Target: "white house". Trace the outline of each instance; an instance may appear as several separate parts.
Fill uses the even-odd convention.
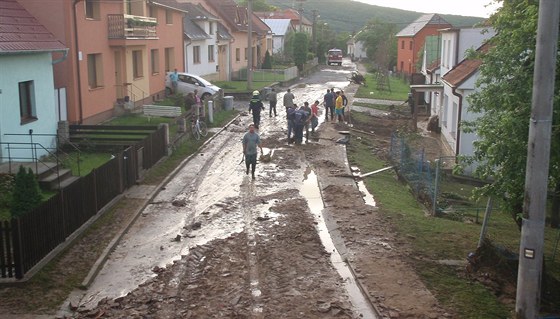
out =
[[[57,119],[53,71],[53,65],[65,59],[68,49],[59,41],[27,11],[14,0],[1,0],[0,5],[0,30],[9,30],[9,36],[0,38],[0,162],[15,161],[33,161],[51,152],[54,154],[56,149]]]
[[[347,42],[347,51],[348,55],[353,59],[351,60],[360,60],[365,59],[367,58],[367,54],[364,41],[358,40],[356,39],[356,35],[349,40]]]
[[[221,66],[226,70],[229,70],[228,61],[223,61],[227,64],[219,66],[218,61],[218,47],[219,41],[217,32],[218,28],[219,18],[213,15],[200,5],[196,5],[191,3],[179,3],[180,8],[187,11],[183,19],[184,31],[184,40],[185,50],[184,63],[186,72],[202,76],[208,79],[219,79],[218,73]]]
[[[271,29],[272,35],[272,52],[270,53],[277,54],[282,54],[284,50],[286,38],[288,34],[295,31],[290,19],[260,19]]]

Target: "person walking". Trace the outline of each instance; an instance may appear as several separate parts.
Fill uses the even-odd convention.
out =
[[[338,122],[344,122],[343,111],[344,107],[343,103],[343,99],[340,91],[336,92],[335,108],[335,112],[337,117]]]
[[[193,92],[188,92],[185,98],[185,107],[186,111],[192,111],[194,114],[195,112],[194,108],[196,105],[196,99]]]
[[[323,99],[323,103],[325,107],[325,121],[328,121],[329,117],[329,113],[331,114],[331,118],[335,119],[334,118],[334,113],[330,110],[334,109],[334,105],[335,99],[334,101],[334,96],[330,89],[327,89],[327,93],[324,95]]]
[[[295,97],[293,93],[292,94],[290,89],[287,89],[287,91],[284,95],[283,100],[283,104],[286,109],[286,111],[289,107],[293,107],[294,105],[294,101]]]
[[[315,133],[315,129],[318,125],[318,110],[319,102],[317,99],[311,107],[311,128],[312,134]]]
[[[274,112],[274,116],[277,116],[276,106],[277,102],[277,94],[274,88],[273,87],[267,96],[268,101],[269,99],[269,116],[272,117],[272,113]]]
[[[303,111],[306,113],[305,123],[304,126],[306,142],[310,141],[309,140],[309,128],[311,124],[311,120],[313,116],[311,107],[310,107],[308,102],[306,101],[301,109]]]
[[[258,151],[257,148],[260,148],[262,154],[263,152],[260,137],[255,131],[255,126],[252,122],[248,127],[248,131],[243,137],[242,143],[243,147],[243,153],[245,158],[246,168],[246,175],[248,175],[250,170],[253,181],[255,178],[255,170],[256,168]]]
[[[260,101],[259,91],[255,90],[252,94],[253,95],[249,105],[249,113],[253,115],[253,122],[255,129],[259,130],[260,120],[260,115],[261,111],[265,109],[263,104],[261,100]]]
[[[342,113],[342,117],[345,119],[346,119],[345,114],[345,109],[346,109],[348,104],[348,100],[343,90],[340,91],[343,103]]]
[[[297,109],[297,105],[294,104],[286,109],[287,117],[286,115],[287,123],[287,131],[288,129],[287,136],[288,144],[292,144],[292,139],[291,135],[293,130],[294,130],[294,126],[295,110]],[[295,131],[294,134],[295,136]]]
[[[172,72],[169,76],[171,82],[172,88],[172,94],[177,94],[178,80],[178,72],[176,68],[175,67],[173,74]]]

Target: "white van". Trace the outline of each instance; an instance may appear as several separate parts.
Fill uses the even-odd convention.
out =
[[[340,67],[342,64],[342,50],[340,49],[333,48],[328,51],[327,61],[327,65],[336,64],[338,64]]]

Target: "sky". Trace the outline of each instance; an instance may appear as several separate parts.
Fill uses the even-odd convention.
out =
[[[487,18],[494,12],[497,7],[495,4],[491,6],[486,7],[492,0],[471,0],[467,1],[459,0],[352,0],[369,4],[406,10],[427,13],[432,13],[449,14],[467,16],[473,16]]]

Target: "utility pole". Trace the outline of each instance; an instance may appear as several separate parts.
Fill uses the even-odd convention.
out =
[[[306,0],[297,0],[299,3],[298,14],[299,12],[299,32],[302,32],[302,28],[303,12],[304,11],[303,6],[303,2]]]
[[[529,131],[525,186],[525,193],[520,248],[515,311],[517,319],[536,319],[539,314],[542,274],[544,233],[546,210],[546,202],[550,153],[553,101],[556,63],[560,6],[560,0],[540,0],[539,6],[535,64],[532,99],[532,108]]]
[[[316,29],[316,25],[318,14],[316,9],[313,9],[312,11],[313,15],[312,34],[313,51],[316,55],[317,51],[317,44]]]
[[[248,31],[247,60],[247,88],[250,92],[252,89],[253,71],[252,69],[253,65],[252,42],[252,19],[253,11],[252,6],[253,0],[247,0],[247,15]]]

